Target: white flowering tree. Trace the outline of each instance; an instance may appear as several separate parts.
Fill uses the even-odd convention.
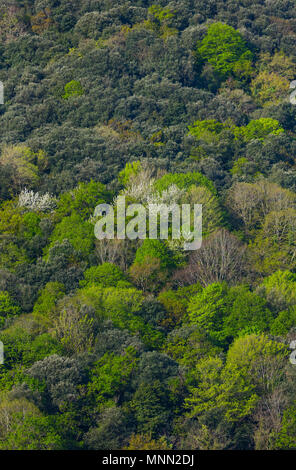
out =
[[[19,196],[18,203],[19,207],[32,211],[38,211],[45,212],[54,210],[56,206],[56,199],[48,193],[42,194],[26,189],[22,190]]]

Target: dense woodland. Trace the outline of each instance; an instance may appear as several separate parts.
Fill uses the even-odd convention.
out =
[[[296,339],[296,108],[290,101],[290,82],[296,78],[296,8],[293,0],[134,0],[0,0],[0,80],[4,83],[5,103],[0,108],[0,340],[4,344],[5,362],[0,367],[0,449],[16,450],[25,449],[296,449],[296,366],[290,363],[290,342]],[[101,203],[113,203],[120,194],[129,202],[167,202],[203,204],[203,244],[199,250],[185,252],[175,240],[96,240],[94,233],[94,208]]]

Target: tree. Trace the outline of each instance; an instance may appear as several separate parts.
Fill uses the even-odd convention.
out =
[[[283,418],[280,430],[278,434],[275,446],[278,449],[295,449],[296,447],[295,432],[296,434],[296,410],[294,405],[284,411]]]
[[[99,409],[112,406],[116,402],[120,401],[122,393],[127,389],[131,378],[131,375],[135,368],[138,361],[136,351],[129,346],[121,356],[116,355],[113,353],[107,353],[94,364],[91,373],[91,379],[88,385],[88,393],[95,398],[94,399]]]
[[[264,296],[268,300],[269,304],[273,307],[275,311],[283,310],[287,308],[296,304],[296,274],[289,271],[276,271],[276,272],[265,278],[261,284],[257,288],[257,292],[260,296]]]
[[[72,215],[63,218],[55,227],[50,238],[50,243],[46,250],[47,252],[58,242],[62,242],[67,239],[72,245],[75,250],[80,253],[85,257],[88,257],[92,251],[94,247],[94,243],[95,237],[94,232],[93,225],[89,222],[84,221],[78,214],[74,213]]]
[[[219,413],[221,419],[225,422],[235,423],[253,414],[263,397],[267,400],[274,391],[281,387],[285,373],[286,355],[286,349],[284,345],[268,340],[264,335],[258,336],[253,334],[236,339],[228,351],[225,366],[219,357],[201,359],[197,366],[198,386],[190,388],[191,396],[185,400],[191,417],[198,417],[204,413],[209,416],[213,416],[213,412]],[[280,407],[284,404],[284,398],[282,394]]]
[[[155,190],[161,193],[169,188],[170,186],[175,185],[179,188],[187,190],[194,185],[197,186],[203,186],[207,188],[211,193],[216,194],[215,188],[213,184],[210,180],[200,173],[196,172],[189,173],[168,173],[163,176],[159,179],[155,181],[154,186]]]
[[[159,302],[164,306],[167,313],[165,317],[161,322],[161,326],[171,329],[175,327],[181,323],[185,319],[186,315],[187,307],[191,297],[196,293],[201,291],[201,286],[198,284],[195,285],[181,288],[175,291],[173,290],[169,290],[161,292],[158,297]]]
[[[173,393],[169,391],[167,387],[157,380],[150,384],[141,384],[136,391],[130,404],[132,410],[137,421],[137,429],[142,433],[150,433],[152,437],[156,437],[160,435],[170,428],[171,421],[174,415],[174,400]]]
[[[255,269],[260,273],[264,273],[268,275],[277,270],[293,269],[295,264],[296,242],[295,233],[296,213],[296,209],[288,209],[270,212],[264,219],[262,230],[259,231],[254,241],[250,243],[250,253]]]
[[[96,330],[95,313],[90,309],[73,303],[64,307],[57,318],[54,319],[53,324],[53,334],[61,344],[65,352],[72,355],[90,351],[94,343],[94,339]]]
[[[257,333],[262,333],[268,331],[273,320],[273,315],[267,307],[267,302],[263,299],[254,293],[249,291],[245,286],[237,286],[231,288],[228,295],[233,299],[229,314],[225,319],[223,327],[223,330],[226,337],[236,337],[249,330],[249,332],[255,331]]]
[[[215,344],[223,344],[224,337],[223,336],[223,322],[226,316],[228,315],[231,304],[230,300],[227,295],[228,291],[227,285],[224,283],[214,283],[204,288],[202,292],[195,295],[191,299],[188,306],[188,314],[190,323],[198,326],[203,331],[209,334],[210,337]]]
[[[77,214],[83,218],[83,220],[87,220],[94,212],[96,206],[102,203],[110,202],[111,196],[109,192],[102,183],[91,180],[89,183],[81,183],[75,188],[73,190],[62,193],[57,205],[56,216],[59,220],[66,216]]]
[[[1,167],[7,167],[11,168],[12,192],[20,191],[25,185],[31,186],[36,184],[39,178],[37,165],[44,157],[44,153],[41,151],[34,153],[30,148],[23,145],[12,146],[6,145],[2,150],[0,158],[0,163]]]
[[[218,141],[219,135],[225,127],[221,122],[219,122],[215,119],[211,119],[209,120],[195,121],[192,126],[188,126],[189,132],[194,137],[198,140],[202,140],[209,143]]]
[[[55,428],[55,421],[49,416],[31,416],[29,415],[25,417],[23,422],[13,427],[12,431],[9,433],[4,441],[0,443],[0,448],[3,450],[60,450],[63,448],[63,442],[60,435],[57,432]]]
[[[175,278],[178,282],[189,284],[199,282],[204,286],[216,282],[221,282],[225,281],[231,284],[236,284],[242,280],[246,271],[246,262],[245,257],[246,249],[242,242],[232,234],[225,229],[221,229],[208,236],[203,242],[202,247],[190,255],[188,265],[175,273]]]
[[[1,392],[0,417],[0,442],[3,441],[16,425],[24,420],[26,415],[30,415],[32,416],[36,415],[40,415],[40,411],[38,409],[35,405],[24,398],[16,399],[15,397],[14,399],[7,393]]]
[[[68,99],[73,97],[80,96],[84,94],[84,91],[82,86],[80,82],[76,80],[72,80],[66,84],[64,88],[64,92],[63,99],[67,100]]]
[[[246,44],[240,33],[230,26],[219,22],[211,24],[208,28],[207,33],[203,40],[198,44],[197,51],[198,56],[204,61],[209,62],[220,75],[223,80],[232,74],[236,74],[239,70],[245,68],[250,74],[250,67],[252,58],[252,54],[248,49]]]
[[[256,120],[252,120],[245,126],[237,127],[233,127],[233,132],[235,137],[237,138],[241,137],[247,142],[255,139],[259,139],[264,140],[267,136],[272,135],[276,135],[283,134],[284,130],[276,119],[268,118],[261,118]]]
[[[280,336],[284,336],[288,334],[296,325],[296,306],[293,306],[288,309],[281,312],[278,315],[274,320],[271,325],[271,326],[270,330],[273,335]]]
[[[135,283],[145,290],[156,291],[168,280],[168,276],[175,264],[175,261],[169,249],[165,243],[159,240],[154,240],[146,239],[138,249],[136,253],[135,259],[133,264],[130,268],[130,274]]]
[[[286,77],[282,77],[273,72],[262,71],[252,80],[251,84],[251,88],[252,94],[255,100],[262,106],[269,106],[272,104],[278,104],[282,100],[288,95],[290,81]]]
[[[41,323],[46,325],[51,324],[54,317],[56,313],[56,307],[57,303],[65,294],[65,287],[62,283],[56,282],[48,282],[45,286],[40,292],[39,296],[34,305],[33,312],[35,319]]]
[[[108,450],[113,449],[111,450],[121,449],[128,439],[130,428],[128,421],[128,415],[121,407],[113,406],[103,410],[100,414],[97,420],[97,426],[90,429],[84,437],[84,441],[88,449],[93,450],[100,450],[104,449]]]
[[[130,163],[128,162],[123,170],[119,173],[118,178],[119,183],[123,186],[127,188],[131,183],[131,180],[135,179],[135,178],[143,169],[142,165],[140,161],[135,161]]]
[[[98,284],[104,287],[116,287],[119,283],[123,288],[126,283],[126,287],[130,286],[129,285],[124,274],[115,264],[109,263],[104,263],[98,266],[93,266],[84,272],[84,280],[80,281],[80,284],[82,287],[86,287],[92,284]]]
[[[236,215],[241,218],[245,225],[247,230],[262,224],[266,215],[273,211],[280,211],[286,209],[295,207],[295,194],[291,191],[282,188],[278,185],[262,178],[255,183],[250,183],[240,182],[233,185],[228,192],[227,204],[230,210]]]
[[[29,369],[27,371],[28,376],[36,379],[43,392],[43,396],[46,402],[47,407],[62,410],[66,408],[72,403],[76,401],[81,397],[82,391],[79,386],[85,382],[85,370],[84,372],[81,365],[76,359],[60,356],[55,354],[40,361],[35,362],[33,366]]]
[[[13,302],[8,292],[2,291],[0,291],[0,330],[4,325],[6,320],[20,314],[20,308],[16,305]]]
[[[185,400],[188,411],[190,417],[198,417],[204,414],[209,416],[214,413],[220,415],[220,419],[226,423],[239,421],[251,414],[258,400],[257,396],[254,392],[254,387],[249,383],[248,379],[238,368],[234,367],[231,369],[224,367],[223,362],[219,357],[203,358],[197,365],[196,372],[199,378],[199,382],[197,387],[190,387],[190,395]]]
[[[202,204],[202,226],[203,236],[207,236],[224,225],[224,215],[218,199],[217,197],[210,192],[210,190],[202,186],[192,186],[189,190],[187,194],[184,198],[184,203],[195,204]]]
[[[133,434],[130,439],[128,447],[125,447],[124,450],[169,450],[173,447],[169,444],[164,436],[156,440],[151,438],[151,434]]]

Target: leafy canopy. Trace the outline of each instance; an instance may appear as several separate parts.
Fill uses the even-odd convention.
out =
[[[209,62],[220,75],[225,78],[233,73],[241,66],[250,64],[252,59],[252,55],[240,33],[232,27],[219,22],[210,25],[206,35],[197,48],[198,56],[204,61]]]

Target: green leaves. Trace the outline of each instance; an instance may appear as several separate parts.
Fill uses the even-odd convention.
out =
[[[20,308],[14,304],[8,292],[2,291],[0,291],[0,329],[4,326],[5,322],[8,318],[11,318],[19,314],[20,314]]]
[[[91,180],[89,183],[81,183],[73,190],[61,194],[56,211],[56,218],[61,219],[61,218],[74,213],[79,214],[84,220],[89,218],[93,213],[96,206],[102,203],[109,202],[111,199],[111,194],[102,183]]]
[[[61,222],[57,224],[50,238],[50,244],[46,251],[48,251],[58,242],[63,242],[66,238],[70,242],[76,251],[81,253],[83,256],[88,257],[93,249],[95,239],[93,225],[89,222],[85,222],[78,214],[74,213],[68,217],[64,217]]]
[[[256,120],[252,120],[245,126],[239,127],[234,127],[233,131],[235,138],[242,137],[244,141],[249,141],[253,139],[258,139],[262,140],[266,137],[271,134],[276,135],[280,134],[284,132],[284,130],[276,119],[268,118],[261,118]]]
[[[209,120],[195,121],[192,126],[188,126],[190,135],[209,144],[217,144],[222,135],[226,137],[226,131],[236,140],[240,139],[246,143],[255,139],[263,140],[270,135],[277,135],[282,134],[284,130],[276,119],[268,118],[261,118],[256,120],[252,120],[245,126],[235,126],[229,122],[221,123],[214,119]]]
[[[270,340],[265,336],[253,334],[238,338],[229,349],[225,363],[219,356],[206,358],[199,361],[196,367],[196,374],[197,386],[190,387],[191,396],[185,400],[190,416],[195,417],[202,415],[209,416],[215,412],[220,414],[220,418],[226,422],[236,422],[252,414],[259,400],[259,397],[269,393],[272,389],[277,387],[284,377],[284,367],[286,359],[286,349],[284,345]],[[270,380],[265,380],[268,373]]]
[[[200,173],[196,172],[191,172],[187,173],[168,173],[159,179],[154,183],[155,190],[161,193],[169,188],[170,186],[175,185],[179,188],[188,190],[192,185],[200,186],[204,186],[208,189],[214,194],[216,193],[215,187],[211,181],[205,176]]]
[[[112,404],[112,398],[124,391],[131,377],[131,375],[136,366],[138,360],[136,356],[136,352],[132,347],[128,347],[123,355],[117,356],[112,353],[107,353],[98,361],[94,365],[91,375],[91,379],[88,385],[88,390],[90,394],[94,395],[96,401],[99,406],[106,405],[106,403]]]
[[[240,33],[230,26],[219,22],[210,25],[204,38],[198,46],[197,49],[198,58],[200,57],[202,61],[206,61],[210,63],[223,79],[227,78],[231,74],[237,74],[244,73],[243,68],[248,75],[252,58],[252,54],[248,49],[246,44]]]
[[[273,318],[271,313],[266,304],[265,300],[249,290],[246,286],[238,286],[229,288],[226,284],[215,283],[206,287],[202,292],[191,298],[188,308],[188,314],[190,323],[199,327],[201,331],[205,331],[215,344],[226,347],[229,341],[245,333],[249,329],[261,333],[265,331],[269,331]]]
[[[208,333],[214,342],[223,340],[223,335],[222,328],[224,319],[228,313],[228,308],[230,304],[227,294],[228,289],[226,284],[214,283],[205,288],[201,293],[193,297],[190,302],[188,308],[188,313],[190,322],[199,326],[200,328]]]
[[[76,80],[72,80],[66,84],[64,88],[64,92],[63,99],[68,100],[66,99],[72,98],[78,96],[80,96],[84,94],[84,91],[82,86],[80,82]]]
[[[83,287],[87,287],[93,284],[98,284],[103,287],[116,287],[120,283],[121,286],[124,287],[124,285],[129,286],[129,284],[123,272],[115,265],[111,263],[104,263],[98,266],[93,266],[84,272],[84,280],[80,281],[80,285]]]

